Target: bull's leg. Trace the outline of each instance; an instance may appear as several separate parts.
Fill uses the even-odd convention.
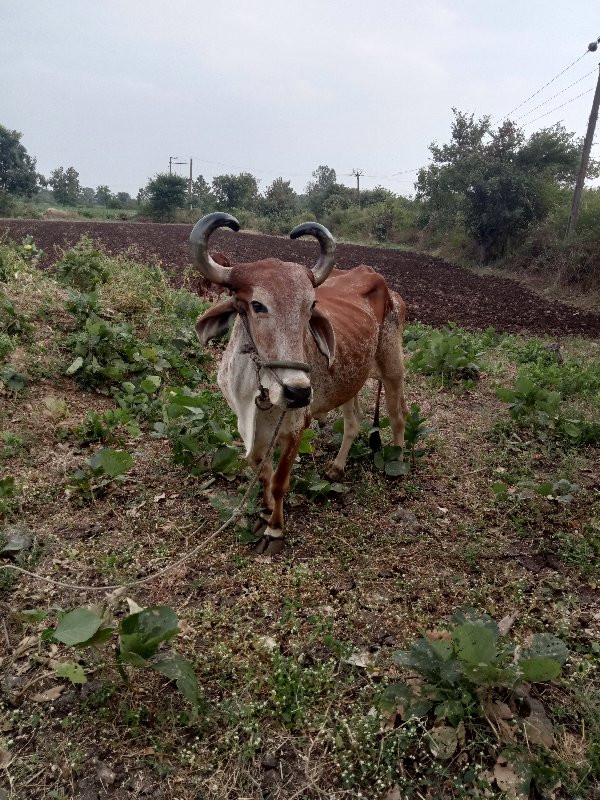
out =
[[[259,476],[263,489],[263,496],[262,500],[264,509],[272,513],[274,506],[274,501],[271,489],[271,485],[273,473],[272,458],[268,458],[263,465],[262,463],[268,450],[269,442],[266,437],[261,437],[258,431],[253,448],[248,460],[256,472],[260,469]]]
[[[289,487],[291,470],[298,451],[301,435],[300,431],[283,434],[279,439],[280,451],[280,457],[279,462],[272,476],[271,485],[271,494],[273,501],[272,512],[265,531],[255,548],[255,552],[269,555],[279,553],[283,546],[284,528],[283,499]]]
[[[408,409],[405,397],[404,384],[404,369],[393,379],[383,377],[383,383],[385,390],[385,399],[391,426],[393,437],[394,445],[400,446],[404,446],[404,435],[406,419],[408,415]]]
[[[358,394],[356,396],[344,404],[342,408],[344,423],[344,430],[342,443],[339,451],[335,459],[329,467],[326,473],[326,477],[330,480],[335,481],[339,481],[343,476],[348,454],[353,443],[360,430],[360,423],[362,418],[362,414]]]

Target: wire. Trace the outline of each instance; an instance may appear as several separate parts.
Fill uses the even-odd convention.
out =
[[[524,105],[540,93],[562,75],[582,59],[589,51],[587,48],[586,51],[540,88],[508,113],[503,119],[510,117],[513,113]]]
[[[593,87],[572,98],[564,103],[537,117],[522,124],[528,125],[533,123],[542,118],[567,105],[585,95],[593,91],[595,87]]]
[[[576,81],[572,83],[563,89],[556,93],[546,100],[518,117],[513,121],[515,122],[532,113],[536,110],[542,107],[555,98],[583,80],[590,75],[595,74],[596,70],[594,69],[587,73]]]

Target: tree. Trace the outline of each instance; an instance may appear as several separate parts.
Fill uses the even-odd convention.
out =
[[[438,230],[448,230],[454,227],[464,227],[480,247],[480,259],[485,262],[503,255],[513,240],[520,238],[533,222],[543,219],[552,208],[552,187],[573,182],[576,174],[580,145],[560,124],[537,132],[526,140],[522,131],[511,121],[504,122],[496,129],[492,128],[489,117],[478,119],[454,109],[455,118],[452,125],[450,142],[442,146],[433,143],[430,147],[434,163],[419,171],[417,181],[417,198],[423,201],[427,223]]]
[[[312,173],[314,180],[307,185],[306,189],[308,206],[317,218],[321,218],[326,214],[340,208],[348,207],[351,203],[348,187],[338,184],[335,170],[325,165],[321,165]],[[335,195],[339,195],[337,200],[331,199]]]
[[[297,211],[298,205],[298,196],[292,187],[290,181],[284,181],[281,176],[273,181],[271,185],[266,189],[264,198],[260,201],[261,209],[266,215],[278,215],[293,214]]]
[[[113,197],[112,193],[110,189],[107,185],[101,185],[96,188],[96,202],[104,207],[108,207]]]
[[[60,204],[73,206],[77,204],[80,192],[79,175],[77,171],[72,166],[64,170],[61,166],[52,172],[48,183],[52,187],[55,200]]]
[[[96,199],[96,194],[93,188],[89,187],[82,187],[80,190],[80,203],[84,206],[90,207],[95,205]]]
[[[334,187],[337,183],[336,170],[325,165],[321,165],[312,173],[314,180],[307,185],[305,193],[310,194],[314,192]]]
[[[128,192],[118,192],[115,197],[115,201],[118,208],[124,209],[129,207],[133,204],[133,200]]]
[[[38,191],[38,179],[42,177],[36,172],[36,160],[29,155],[26,149],[20,142],[22,134],[0,125],[0,191],[16,195],[30,197]]]
[[[249,173],[241,173],[237,175],[230,174],[217,176],[213,179],[212,186],[216,201],[219,210],[230,211],[237,209],[254,210],[258,200],[258,183],[255,177]]]
[[[155,176],[147,185],[146,189],[148,200],[148,212],[157,219],[168,220],[173,219],[175,210],[185,206],[187,195],[187,179],[173,174],[163,173]]]
[[[210,186],[201,174],[192,182],[192,202],[193,206],[200,209],[202,213],[207,213],[216,207],[216,200],[215,196],[212,192]]]

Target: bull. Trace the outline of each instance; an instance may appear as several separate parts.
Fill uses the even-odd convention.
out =
[[[302,434],[313,418],[323,421],[329,411],[341,406],[344,423],[342,446],[327,472],[328,479],[339,480],[343,475],[349,450],[359,431],[361,419],[358,394],[368,379],[374,378],[383,383],[394,444],[403,445],[407,407],[405,399],[402,342],[405,305],[401,297],[389,289],[383,277],[366,265],[347,270],[334,269],[336,243],[327,228],[310,221],[294,228],[289,237],[314,236],[320,244],[320,255],[313,268],[273,258],[231,266],[221,257],[218,264],[208,252],[209,236],[219,227],[240,231],[239,222],[229,214],[214,212],[197,221],[189,241],[197,268],[208,281],[230,290],[231,296],[212,307],[196,321],[196,332],[202,344],[233,330],[218,371],[218,385],[238,419],[238,429],[246,449],[246,458],[259,474],[268,521],[255,549],[258,553],[273,554],[282,550],[284,533],[283,498],[289,487],[290,475]],[[278,423],[279,462],[274,470],[271,458],[265,458]]]

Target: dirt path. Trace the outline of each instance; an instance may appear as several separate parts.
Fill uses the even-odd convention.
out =
[[[340,268],[351,268],[360,264],[371,265],[385,276],[390,286],[401,293],[407,303],[409,320],[418,320],[435,326],[451,321],[470,329],[493,327],[499,332],[563,335],[600,336],[600,315],[585,312],[555,301],[543,299],[513,280],[477,275],[430,255],[355,245],[339,244],[337,250],[337,263]],[[190,262],[187,242],[192,225],[81,221],[76,222],[2,219],[0,223],[0,236],[9,236],[17,240],[30,233],[38,245],[46,251],[45,264],[55,261],[59,248],[72,245],[85,233],[100,242],[107,251],[116,254],[132,246],[137,247],[142,257],[158,256],[175,281]],[[273,256],[309,264],[315,261],[316,243],[307,241],[292,242],[284,238],[261,235],[235,235],[219,230],[211,241],[235,263]]]

